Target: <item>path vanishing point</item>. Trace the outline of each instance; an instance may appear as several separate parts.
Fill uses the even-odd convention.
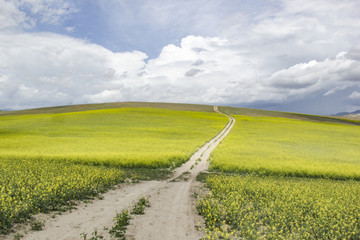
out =
[[[81,240],[81,234],[86,232],[88,237],[91,237],[91,233],[95,230],[106,239],[111,239],[107,229],[111,229],[116,212],[120,212],[124,209],[130,208],[137,200],[143,197],[149,197],[151,207],[146,209],[144,215],[136,215],[131,221],[126,232],[126,239],[147,240],[159,240],[192,239],[196,240],[205,237],[195,227],[202,218],[197,213],[195,207],[195,199],[193,196],[194,187],[197,184],[195,178],[199,173],[208,169],[208,160],[211,153],[215,148],[226,136],[235,124],[235,118],[225,114],[229,118],[229,122],[221,132],[193,154],[191,159],[175,170],[173,177],[167,180],[161,181],[146,181],[136,184],[122,184],[118,188],[111,190],[104,194],[104,200],[95,200],[90,204],[82,203],[74,210],[52,218],[47,215],[39,215],[40,220],[42,217],[46,220],[44,230],[36,232],[29,231],[22,239],[31,240]],[[220,114],[224,114],[218,110],[218,106],[214,106],[214,111]],[[6,239],[13,239],[13,235],[9,235]]]

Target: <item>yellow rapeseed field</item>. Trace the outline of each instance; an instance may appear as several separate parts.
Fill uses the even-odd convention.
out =
[[[95,195],[124,180],[124,172],[123,167],[160,168],[168,168],[180,165],[190,157],[192,153],[218,133],[226,124],[227,118],[216,113],[212,113],[150,108],[122,108],[120,109],[104,109],[78,112],[0,116],[0,233],[7,233],[15,223],[24,221],[36,213],[62,209],[76,199],[82,199]]]
[[[213,151],[211,162],[211,169],[228,172],[247,173],[255,173],[263,175],[316,177],[338,179],[360,179],[360,127],[333,123],[327,123],[304,121],[291,119],[272,117],[258,117],[236,116],[236,125],[221,145]]]
[[[124,180],[123,176],[124,172],[120,169],[95,166],[88,166],[71,163],[67,161],[63,161],[15,159],[0,159],[0,233],[6,233],[15,222],[23,222],[33,214],[41,212],[47,212],[51,210],[61,210],[67,205],[71,205],[73,200],[82,199],[99,194],[115,184]]]
[[[54,114],[37,114],[14,116],[0,116],[0,158],[40,159],[64,159],[83,163],[99,165],[99,164],[126,167],[147,167],[151,168],[177,166],[187,160],[191,154],[218,133],[226,124],[227,118],[216,113],[207,113],[149,108],[124,108],[120,109],[110,109]]]
[[[211,191],[204,197],[199,200],[197,208],[200,214],[205,218],[207,230],[207,239],[311,239],[360,239],[360,181],[350,181],[287,177],[257,176],[244,175],[238,176],[217,175],[207,178],[207,185]]]
[[[218,148],[214,150],[211,160],[211,170],[219,173],[206,177],[205,181],[209,191],[199,199],[197,207],[200,214],[205,218],[207,239],[360,239],[360,127],[355,125],[344,125],[337,123],[314,122],[275,117],[264,117],[236,116],[236,125]]]

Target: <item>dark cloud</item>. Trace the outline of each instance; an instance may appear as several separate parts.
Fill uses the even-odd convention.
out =
[[[197,53],[202,52],[206,52],[207,50],[203,48],[198,47],[194,47],[191,49],[195,52],[199,52]]]
[[[196,75],[202,71],[203,70],[197,69],[193,69],[195,68],[188,70],[185,74],[186,77],[192,77]]]
[[[102,75],[107,78],[113,78],[116,72],[113,68],[109,68],[105,70],[104,71]]]
[[[297,81],[297,79],[292,79],[286,78],[284,79],[277,79],[271,83],[271,86],[276,88],[293,89],[299,89],[306,88],[315,84],[317,82],[313,81],[305,82]]]
[[[199,66],[203,64],[205,62],[203,60],[199,59],[195,61],[192,65],[193,66]]]
[[[346,55],[346,57],[353,60],[360,61],[360,45],[355,47],[354,47],[350,49]]]

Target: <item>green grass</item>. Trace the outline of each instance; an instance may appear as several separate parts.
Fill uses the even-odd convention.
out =
[[[128,167],[149,167],[153,168],[177,166],[184,162],[201,146],[219,132],[227,122],[226,117],[213,113],[147,108],[122,108],[53,114],[40,114],[9,116],[0,116],[0,158],[33,159],[64,159],[89,164]]]
[[[206,239],[360,239],[360,181],[340,181],[320,179],[277,177],[245,176],[229,176],[219,175],[207,177],[206,184],[211,191],[199,200],[197,207],[198,211],[205,219],[207,235]]]
[[[125,239],[125,235],[127,228],[127,227],[130,223],[131,218],[132,218],[128,210],[124,210],[120,213],[117,213],[115,217],[114,218],[115,224],[109,232],[110,234],[113,238],[118,239],[124,240]]]
[[[360,180],[360,128],[356,126],[319,122],[314,122],[274,117],[258,117],[236,116],[236,122],[235,126],[220,146],[213,151],[211,162],[211,169],[225,172],[244,173],[254,173],[262,175],[290,176],[307,177],[316,177],[338,179],[355,179]]]

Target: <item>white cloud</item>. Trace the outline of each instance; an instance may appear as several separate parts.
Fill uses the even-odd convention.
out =
[[[269,80],[270,85],[276,88],[291,89],[300,89],[309,87],[315,84],[323,74],[323,69],[319,67],[318,61],[313,60],[308,63],[303,63],[297,64],[287,69],[281,70],[277,72],[273,73]]]
[[[137,72],[141,70],[144,66],[144,60],[147,56],[143,53],[139,52],[132,52],[114,53],[98,45],[92,44],[85,41],[59,35],[46,33],[41,33],[29,34],[25,33],[19,34],[0,34],[0,76],[1,108],[26,107],[48,105],[78,103],[85,101],[85,95],[94,95],[108,88],[121,88],[121,84],[126,85],[128,80],[137,76]],[[128,77],[123,79],[124,74]],[[115,81],[120,81],[120,84]]]
[[[355,91],[353,92],[352,93],[349,97],[349,98],[354,99],[360,99],[360,92]]]
[[[0,34],[0,69],[4,69],[2,76],[1,101],[3,108],[28,107],[32,106],[104,101],[120,101],[125,100],[190,102],[209,103],[217,101],[228,102],[230,98],[236,98],[230,87],[235,84],[242,85],[243,89],[238,92],[248,93],[237,98],[241,99],[246,99],[252,91],[248,91],[246,87],[252,87],[252,78],[257,75],[253,67],[249,67],[250,61],[235,51],[229,49],[227,43],[224,39],[189,36],[183,39],[180,46],[169,45],[165,47],[158,58],[152,59],[145,65],[144,59],[148,56],[140,52],[132,52],[114,53],[100,46],[80,40],[59,35],[46,33],[30,34]],[[188,74],[195,68],[197,73]]]
[[[324,96],[330,95],[340,90],[355,86],[359,86],[360,78],[360,61],[354,59],[350,56],[359,54],[358,49],[354,49],[347,53],[343,52],[339,53],[334,59],[325,59],[324,61],[318,62],[314,60],[307,63],[303,63],[297,64],[287,69],[284,69],[277,72],[273,73],[269,79],[270,86],[280,89],[285,89],[290,93],[287,95],[297,95],[310,94],[319,91],[325,92]]]
[[[91,102],[95,103],[104,102],[109,102],[110,100],[110,99],[115,102],[116,101],[120,101],[124,99],[123,96],[122,91],[117,89],[115,90],[108,90],[106,89],[94,95],[85,95],[85,99],[88,99],[90,103]]]
[[[77,27],[73,27],[67,26],[69,27],[65,27],[65,30],[70,33],[74,32],[76,28]]]
[[[334,94],[338,92],[339,91],[343,90],[347,88],[346,86],[338,86],[336,87],[335,87],[329,90],[325,93],[324,92],[323,96],[326,96]]]
[[[162,47],[160,54],[146,63],[146,54],[138,51],[124,52],[115,52],[87,41],[50,33],[28,33],[20,31],[34,26],[38,23],[60,24],[78,10],[67,0],[20,0],[8,1],[0,0],[0,47],[0,108],[17,108],[91,102],[124,101],[161,101],[217,104],[282,103],[307,97],[312,94],[329,97],[335,96],[339,92],[352,88],[353,93],[348,92],[346,97],[357,100],[360,77],[360,46],[357,46],[360,33],[359,27],[360,15],[357,10],[360,6],[360,2],[347,0],[342,1],[324,0],[265,1],[266,8],[241,2],[241,8],[234,4],[234,9],[218,0],[196,2],[190,1],[174,1],[162,2],[151,0],[134,9],[129,2],[122,2],[126,14],[119,14],[114,10],[119,21],[113,18],[109,22],[133,26],[127,22],[141,20],[140,26],[174,36],[181,36],[178,44],[168,44]],[[62,31],[73,32],[75,27],[61,26]],[[103,1],[104,7],[105,11],[109,1]],[[81,30],[76,24],[76,32],[80,34]],[[195,7],[207,2],[202,8]]]
[[[14,0],[12,1],[0,0],[0,30],[4,30],[23,29],[33,28],[38,22],[49,24],[60,24],[64,20],[74,13],[78,11],[69,1],[63,0]]]
[[[52,24],[58,24],[68,17],[72,14],[78,11],[70,1],[64,0],[18,0],[17,3],[21,8],[28,12],[28,14],[38,21],[43,23]]]
[[[266,102],[279,103],[321,91],[327,95],[348,87],[358,86],[360,78],[359,48],[354,48],[346,52],[341,52],[334,58],[321,61],[313,60],[268,74],[261,72],[261,62],[236,48],[232,48],[232,43],[226,39],[191,36],[183,38],[179,46],[171,45],[165,46],[158,58],[151,59],[145,64],[146,54],[139,52],[113,52],[98,45],[81,40],[50,33],[0,34],[0,108],[18,108],[93,102],[128,101],[154,101],[225,104]]]
[[[357,44],[360,34],[359,26],[360,16],[358,9],[360,9],[360,2],[349,0],[340,1],[330,0],[296,0],[292,1],[284,0],[279,1],[271,1],[272,5],[270,7],[254,16],[246,13],[240,21],[230,15],[223,27],[223,34],[228,38],[237,43],[238,48],[249,49],[255,55],[267,60],[266,69],[273,72],[283,68],[288,68],[300,62],[308,62],[312,60],[322,61],[327,58],[330,58],[342,51],[346,51],[353,46]]]
[[[221,99],[221,102],[229,102],[231,96],[233,96],[231,88],[235,84],[244,86],[255,79],[255,76],[259,76],[252,60],[246,56],[242,56],[238,50],[229,48],[229,43],[225,39],[215,38],[209,38],[189,36],[182,39],[180,46],[169,45],[164,47],[158,58],[153,59],[149,61],[145,68],[146,75],[143,76],[147,82],[154,86],[158,83],[176,88],[176,90],[171,89],[171,92],[176,92],[180,96],[175,96],[170,99],[172,101],[181,100],[179,101],[209,103],[215,102],[215,99]],[[217,94],[210,98],[209,93],[212,88],[218,89]],[[239,94],[238,99],[244,99],[249,95],[241,96]]]
[[[29,20],[24,12],[20,11],[16,5],[15,2],[3,0],[0,0],[0,7],[1,5],[0,12],[0,30],[5,30],[12,29],[16,28],[21,25],[27,25],[25,21],[30,21]]]

